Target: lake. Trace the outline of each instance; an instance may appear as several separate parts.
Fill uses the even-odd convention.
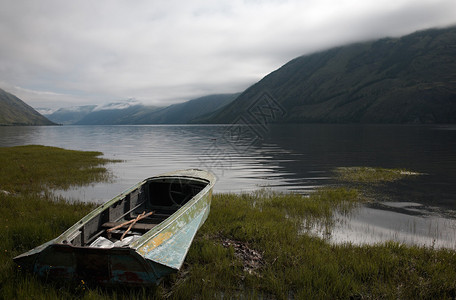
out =
[[[345,234],[359,237],[362,228],[370,227],[360,243],[378,241],[373,236],[386,236],[382,240],[391,239],[406,242],[456,248],[456,226],[453,218],[456,207],[456,125],[337,125],[323,124],[251,126],[246,124],[231,125],[161,125],[139,126],[76,126],[0,127],[0,146],[39,144],[78,150],[102,151],[107,158],[119,159],[124,162],[107,165],[115,177],[114,182],[98,184],[59,193],[70,199],[101,203],[111,198],[132,185],[147,177],[178,169],[197,168],[210,170],[219,178],[214,192],[246,192],[266,187],[281,191],[289,191],[307,194],[317,187],[334,183],[330,173],[335,167],[366,166],[390,168],[405,168],[425,175],[411,177],[390,185],[378,195],[378,203],[365,204],[349,216],[338,216],[339,222],[332,236],[326,238],[335,242],[348,241],[358,243],[356,239],[342,238]],[[319,235],[319,228],[313,228],[313,233]],[[434,230],[434,222],[440,230]],[[423,226],[430,230],[420,230]]]

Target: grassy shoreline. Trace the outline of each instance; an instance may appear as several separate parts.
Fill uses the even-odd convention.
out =
[[[161,299],[260,298],[282,299],[373,298],[427,298],[450,299],[456,297],[456,251],[405,246],[390,242],[373,246],[333,245],[301,232],[317,220],[331,223],[334,211],[347,212],[363,200],[363,195],[358,189],[345,187],[321,189],[308,197],[294,194],[286,194],[263,191],[247,194],[215,194],[209,217],[197,235],[181,271],[167,278],[157,288],[106,290],[81,284],[77,286],[60,286],[36,278],[19,270],[12,261],[13,257],[57,236],[92,209],[94,204],[70,203],[56,199],[48,192],[52,188],[61,188],[111,179],[103,165],[111,161],[100,158],[101,153],[73,151],[41,146],[0,148],[0,214],[0,298],[5,299],[41,298],[46,299]]]

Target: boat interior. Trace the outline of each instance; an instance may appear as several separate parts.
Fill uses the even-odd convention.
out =
[[[209,182],[205,180],[196,178],[173,178],[175,177],[163,178],[159,177],[150,179],[116,201],[115,203],[102,205],[101,211],[80,227],[74,231],[66,234],[62,243],[78,247],[98,247],[102,248],[115,247],[121,247],[130,243],[162,222],[169,217],[207,186]]]

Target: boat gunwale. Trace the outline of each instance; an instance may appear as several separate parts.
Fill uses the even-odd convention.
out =
[[[75,231],[79,230],[94,217],[110,207],[115,203],[134,191],[141,188],[144,185],[149,182],[165,179],[197,179],[207,181],[207,185],[199,192],[195,195],[181,207],[151,230],[146,232],[137,240],[128,245],[127,247],[135,249],[139,248],[155,235],[161,232],[198,201],[214,187],[216,179],[212,174],[206,171],[197,169],[190,169],[186,170],[181,170],[150,177],[145,179],[138,183],[128,188],[116,196],[102,204],[90,212],[57,237],[47,243],[52,244],[62,244],[77,248],[93,248],[87,245],[85,246],[76,246],[65,242]],[[25,253],[33,252],[34,248]]]

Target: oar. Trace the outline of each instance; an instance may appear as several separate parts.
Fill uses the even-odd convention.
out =
[[[121,242],[122,240],[125,236],[131,229],[134,224],[145,215],[145,212],[141,213],[143,214],[138,215],[136,219],[132,222],[128,228],[123,234],[120,239]]]
[[[135,223],[140,220],[145,218],[153,214],[154,213],[153,211],[146,214],[143,214],[146,212],[144,212],[141,214],[135,219],[130,220],[116,226],[109,229],[107,229],[107,233],[110,233],[115,230],[125,226],[129,224],[133,223],[128,230],[129,231],[133,225]]]

